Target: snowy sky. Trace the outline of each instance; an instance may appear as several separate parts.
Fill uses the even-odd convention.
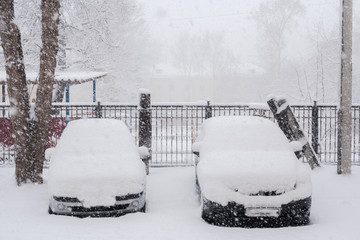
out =
[[[189,93],[189,83],[185,82],[179,64],[175,66],[174,57],[179,35],[185,32],[191,35],[204,35],[203,33],[214,33],[223,37],[225,49],[223,51],[230,51],[236,58],[236,64],[264,67],[262,59],[266,53],[259,51],[267,40],[262,38],[262,31],[258,29],[255,21],[249,16],[256,11],[261,3],[271,0],[138,0],[142,8],[141,17],[145,21],[148,33],[154,45],[150,44],[150,48],[155,50],[150,64],[146,65],[151,70],[137,77],[142,80],[141,86],[154,91],[154,100],[161,102],[174,101],[180,102],[195,101],[208,98],[223,102],[250,102],[264,101],[264,97],[270,93],[286,95],[289,88],[293,89],[293,93],[289,93],[298,102],[312,102],[311,97],[299,96],[299,92],[310,92],[314,89],[318,90],[317,76],[313,68],[314,64],[308,60],[315,57],[314,41],[310,42],[310,35],[315,36],[316,29],[321,23],[329,34],[330,30],[339,29],[340,13],[340,0],[300,0],[306,9],[304,14],[299,17],[295,28],[285,36],[286,45],[282,61],[285,62],[283,69],[284,82],[278,83],[273,83],[275,77],[270,80],[258,77],[256,82],[252,79],[235,80],[231,82],[227,79],[215,79],[209,89],[205,90],[203,86],[211,85],[208,79],[198,80],[198,88]],[[326,79],[328,85],[326,89],[329,95],[323,98],[325,102],[337,102],[338,74],[331,71],[324,71],[333,79]],[[169,81],[159,82],[153,85],[146,82],[153,77],[159,68],[166,76],[170,75],[178,77],[171,85]],[[121,101],[136,101],[137,91],[138,86],[133,86],[126,81],[126,91],[115,96],[125,96]],[[79,92],[91,93],[92,86],[84,84],[87,89],[76,91],[77,86],[73,88],[72,101],[87,101],[92,98],[89,94],[85,100]],[[354,0],[354,16],[358,19],[354,23],[354,29],[360,29],[360,0]],[[355,92],[360,92],[360,85],[359,68],[355,64],[354,85]],[[99,90],[100,97],[105,99],[110,93]],[[227,86],[219,90],[217,85],[227,81]],[[331,70],[336,69],[336,63],[326,68]],[[360,95],[353,100],[360,103]],[[359,43],[355,42],[359,56]],[[161,89],[161,85],[168,84],[167,88]],[[242,89],[241,93],[234,89]],[[116,91],[123,91],[123,89],[116,89]],[[299,78],[297,71],[301,74]],[[174,95],[174,89],[177,91]]]
[[[194,33],[208,31],[213,31],[223,33],[227,42],[231,44],[232,48],[251,58],[255,53],[258,34],[255,23],[250,17],[251,12],[256,11],[259,4],[265,0],[247,0],[243,1],[235,0],[155,0],[151,1],[143,0],[138,0],[143,6],[146,21],[150,29],[150,33],[155,40],[160,42],[166,48],[171,46],[180,32],[187,31]],[[330,28],[339,24],[339,16],[338,11],[340,4],[340,0],[303,0],[302,3],[307,7],[305,15],[299,23],[298,27],[299,31],[294,32],[290,37],[294,46],[298,49],[300,40],[314,26],[316,22],[323,21]],[[238,46],[241,38],[242,46]],[[360,1],[355,0],[356,6]]]
[[[262,54],[259,50],[261,35],[261,30],[257,29],[256,22],[250,17],[252,12],[256,12],[260,4],[267,0],[170,0],[138,0],[143,8],[144,18],[149,28],[149,32],[152,39],[159,45],[160,65],[165,63],[168,65],[160,67],[171,75],[176,74],[177,69],[171,67],[171,63],[174,51],[174,47],[179,35],[184,32],[195,34],[208,32],[212,32],[223,35],[227,50],[230,49],[239,59],[242,64],[252,64],[261,65]],[[325,31],[330,32],[339,29],[340,35],[340,0],[300,0],[305,7],[305,11],[297,20],[297,26],[285,35],[286,47],[283,53],[284,59],[289,60],[299,66],[305,65],[314,50],[310,35],[314,36],[318,26],[323,25]],[[337,81],[333,79],[327,91],[331,91],[327,100],[332,102],[336,101],[337,95]],[[359,20],[360,12],[360,0],[354,0],[354,16]],[[264,91],[259,99],[253,99],[253,101],[261,101],[266,94]],[[280,91],[276,94],[284,94],[288,92],[285,88]],[[357,29],[357,25],[359,21],[355,21],[353,29]],[[359,80],[354,79],[355,88],[357,87]],[[298,88],[297,83],[293,84],[292,88]],[[274,84],[274,89],[278,89],[279,84]],[[280,85],[289,85],[289,83],[285,82]],[[315,80],[313,75],[309,81]],[[360,98],[354,100],[359,102]],[[300,97],[296,98],[301,102]],[[249,97],[245,101],[253,98]],[[302,76],[303,80],[307,77]],[[273,89],[269,89],[270,93]]]

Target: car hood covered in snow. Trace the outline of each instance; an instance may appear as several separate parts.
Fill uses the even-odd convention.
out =
[[[264,192],[284,193],[293,189],[296,183],[296,174],[297,160],[291,155],[295,155],[291,152],[269,151],[258,151],[254,152],[248,151],[229,151],[225,152],[212,152],[202,155],[200,163],[198,165],[198,174],[200,179],[204,179],[207,184],[211,184],[210,182],[220,181],[227,187],[242,194],[255,195]]]
[[[139,154],[135,146],[135,142],[126,125],[119,120],[86,120],[77,120],[70,122],[66,128],[51,157],[48,181],[50,196],[74,197],[84,202],[84,206],[111,205],[115,204],[115,196],[121,196],[129,194],[138,193],[144,191],[145,185],[145,168],[143,163],[140,159]]]

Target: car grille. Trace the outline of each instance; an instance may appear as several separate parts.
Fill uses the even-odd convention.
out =
[[[53,198],[55,198],[53,199],[59,202],[68,202],[75,203],[80,202],[77,198],[65,197],[58,197],[54,196]]]
[[[260,191],[256,193],[247,194],[250,196],[275,196],[283,194],[283,192],[271,191]],[[233,190],[236,192],[239,192],[238,189]]]
[[[259,192],[254,194],[250,194],[250,196],[275,196],[283,194],[283,192],[271,191],[259,191]]]
[[[116,201],[120,201],[133,199],[140,198],[142,196],[143,192],[136,194],[130,194],[123,196],[118,196],[114,197],[116,198]]]
[[[99,212],[114,211],[127,209],[130,204],[120,204],[122,205],[106,206],[98,206],[87,208],[81,206],[77,206],[71,207],[71,210],[74,212]]]
[[[142,196],[143,192],[136,194],[130,194],[123,196],[117,196],[115,197],[116,201],[121,201],[134,199],[139,198]],[[70,197],[63,197],[53,196],[54,200],[58,201],[59,202],[68,202],[75,203],[82,202],[79,199]]]

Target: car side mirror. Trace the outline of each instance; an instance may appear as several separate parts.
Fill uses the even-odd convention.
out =
[[[138,150],[140,157],[142,160],[146,160],[146,159],[150,158],[150,154],[149,150],[146,146],[142,146],[138,148]]]
[[[53,155],[53,153],[55,149],[54,146],[53,148],[49,148],[45,150],[45,158],[46,160],[50,160],[52,155]]]
[[[297,141],[293,141],[289,143],[293,151],[299,160],[303,155],[303,144],[302,146],[301,142]]]
[[[290,145],[293,151],[295,152],[302,151],[303,146],[302,145],[299,141],[293,141],[289,143],[291,144]]]
[[[200,152],[201,142],[197,142],[193,143],[192,148],[192,150],[193,154],[194,154],[199,157],[200,156]]]

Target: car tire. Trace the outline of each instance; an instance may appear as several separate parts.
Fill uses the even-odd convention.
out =
[[[48,209],[48,214],[52,215],[53,214],[55,213],[51,210],[50,206]]]
[[[310,222],[310,214],[308,214],[305,216],[292,219],[291,223],[289,224],[292,226],[301,226],[308,225]]]
[[[138,211],[141,212],[145,213],[146,211],[146,202],[143,207]]]
[[[195,191],[197,195],[198,202],[201,206],[202,199],[201,196],[201,191],[198,179],[197,173],[195,170]]]

